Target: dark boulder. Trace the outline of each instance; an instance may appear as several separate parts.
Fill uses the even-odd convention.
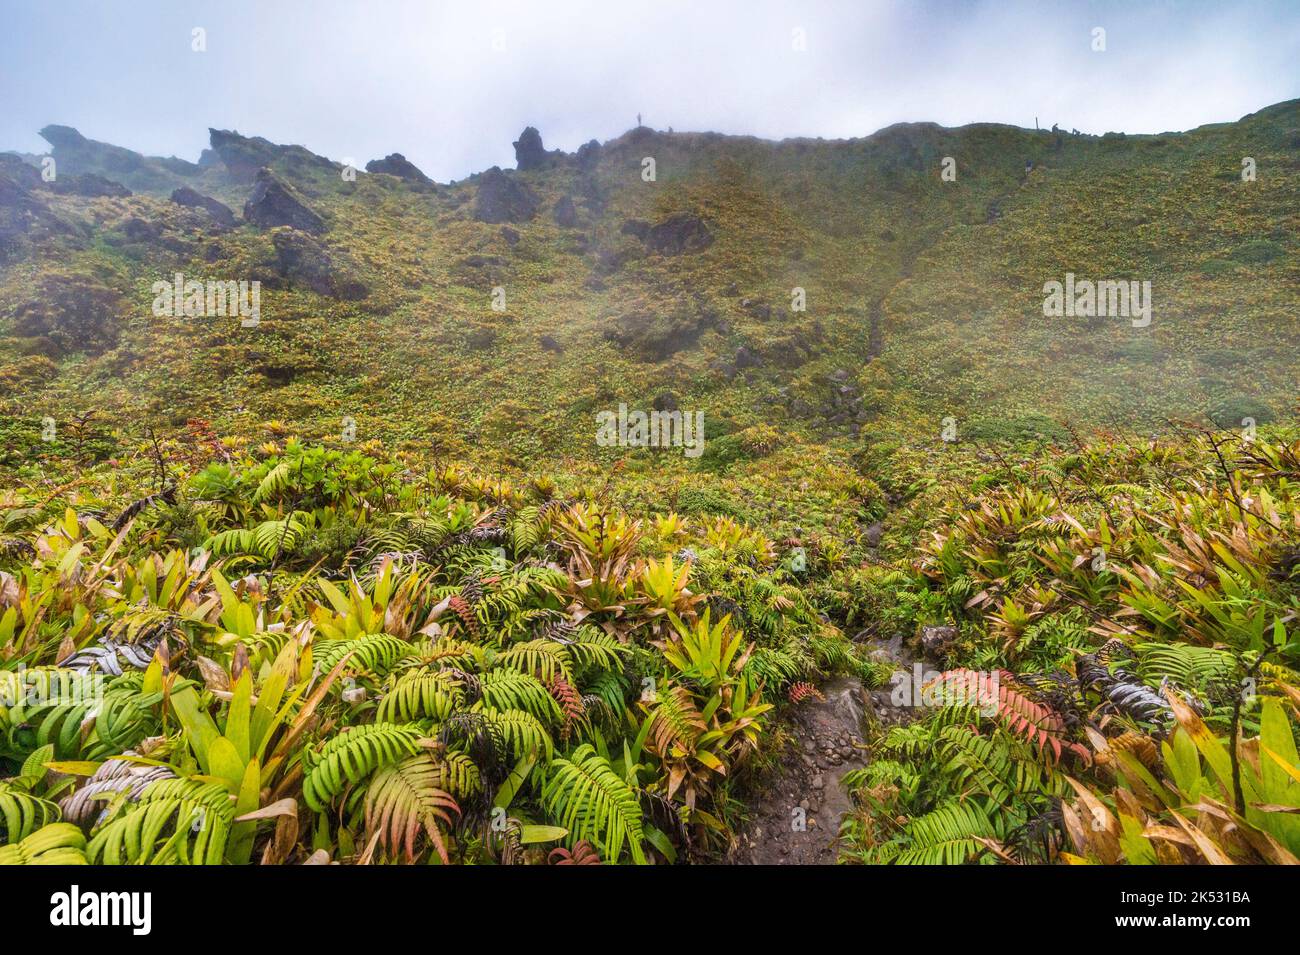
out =
[[[380,160],[373,160],[367,163],[365,168],[368,173],[380,173],[394,176],[405,181],[427,185],[433,182],[420,169],[410,162],[401,153],[393,153]]]
[[[202,209],[215,221],[222,226],[233,227],[237,221],[234,212],[222,203],[212,198],[201,194],[189,187],[183,187],[173,191],[170,198],[172,202],[185,207]]]
[[[566,195],[557,200],[553,210],[553,216],[556,223],[563,228],[574,228],[578,225],[577,209],[571,197]]]
[[[652,227],[650,223],[644,220],[636,219],[631,219],[624,222],[620,230],[622,234],[633,236],[643,241],[649,236]]]
[[[664,412],[671,412],[679,410],[679,403],[677,397],[671,392],[664,391],[653,400],[652,406],[654,410]]]
[[[792,370],[801,366],[813,357],[814,349],[802,332],[792,334],[774,336],[763,341],[760,352],[764,364],[788,370]]]
[[[496,224],[505,222],[516,223],[531,220],[537,213],[541,200],[527,185],[504,172],[498,167],[493,167],[480,174],[474,216],[479,221]]]
[[[539,340],[540,345],[545,351],[556,353],[563,353],[564,349],[562,345],[553,337],[549,335],[542,335]]]
[[[653,226],[645,238],[647,247],[653,252],[663,255],[677,255],[685,253],[700,252],[713,243],[715,239],[701,218],[687,214],[679,214]]]
[[[529,126],[524,129],[519,139],[513,143],[515,149],[517,169],[521,171],[526,171],[543,168],[549,164],[549,158],[544,148],[540,133],[535,127]]]
[[[492,349],[495,345],[497,340],[497,333],[495,329],[484,326],[477,326],[467,330],[464,337],[464,345],[472,351],[484,351]]]
[[[346,301],[365,299],[369,293],[367,286],[357,278],[350,264],[340,255],[331,253],[310,235],[292,228],[276,228],[271,237],[276,254],[275,269],[279,275],[294,285],[304,287],[321,295]]]
[[[639,246],[632,243],[624,243],[616,247],[601,250],[596,258],[595,271],[598,275],[611,275],[620,270],[630,261],[640,257],[643,253]]]
[[[514,247],[520,240],[521,236],[518,231],[508,226],[503,226],[500,231],[500,236],[509,246]]]
[[[244,220],[263,228],[273,228],[279,226],[288,226],[313,235],[325,231],[325,224],[321,217],[302,202],[287,185],[279,180],[270,169],[264,168],[258,171],[253,192],[243,209]]]

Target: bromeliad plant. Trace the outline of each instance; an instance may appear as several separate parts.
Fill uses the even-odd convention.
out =
[[[664,645],[663,656],[672,668],[651,701],[640,704],[648,715],[642,730],[648,749],[658,757],[668,772],[664,792],[670,801],[681,792],[691,820],[717,830],[722,825],[701,806],[711,787],[757,748],[763,717],[773,706],[762,701],[761,688],[751,687],[744,669],[750,650],[740,633],[732,630],[726,617],[714,624],[708,610],[689,625],[672,613],[673,634]]]
[[[1110,771],[1107,789],[1069,779],[1076,798],[1062,803],[1062,816],[1075,851],[1062,857],[1072,863],[1193,864],[1300,864],[1300,757],[1282,699],[1266,698],[1262,704],[1259,736],[1226,741],[1215,734],[1186,703],[1174,696],[1170,700],[1178,725],[1168,740],[1155,747],[1129,737],[1112,739],[1090,732],[1098,763]],[[1293,689],[1290,697],[1293,710],[1300,697]]]

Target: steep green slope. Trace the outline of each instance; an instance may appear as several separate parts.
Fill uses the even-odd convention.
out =
[[[118,426],[177,426],[193,416],[239,427],[274,418],[305,434],[335,435],[344,416],[356,418],[360,439],[404,439],[524,461],[565,455],[580,463],[614,459],[594,444],[595,413],[671,394],[682,407],[703,410],[711,438],[762,427],[816,441],[916,434],[937,437],[947,415],[983,434],[1039,414],[1089,427],[1119,420],[1149,428],[1211,412],[1226,420],[1288,414],[1296,371],[1297,104],[1291,101],[1231,123],[1180,134],[1090,137],[983,124],[952,130],[926,124],[895,126],[860,140],[768,142],[709,134],[668,134],[641,128],[577,156],[538,152],[520,173],[490,173],[446,186],[345,169],[305,150],[216,131],[200,165],[146,158],[51,129],[64,190],[17,186],[12,245],[0,277],[0,383],[14,430],[88,411]],[[1069,272],[1089,278],[1150,280],[1155,319],[1140,329],[1121,319],[1044,318],[1042,285]],[[188,278],[263,281],[261,323],[152,315],[152,284],[179,271]],[[239,217],[261,165],[323,221],[316,239]],[[233,228],[166,198],[179,183],[226,203],[237,217]],[[137,195],[79,196],[76,176],[118,174]],[[523,210],[483,214],[481,191],[523,186]],[[1240,181],[1242,156],[1256,159],[1258,181]],[[795,287],[806,290],[807,311],[790,310]],[[642,180],[643,158],[655,158],[656,182]],[[940,178],[944,157],[955,159],[956,181]],[[493,288],[504,289],[506,311],[492,310]],[[565,226],[555,216],[560,202],[573,202]]]

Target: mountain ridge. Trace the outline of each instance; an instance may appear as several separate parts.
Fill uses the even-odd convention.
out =
[[[813,143],[830,145],[859,143],[901,130],[909,131],[958,132],[980,128],[1009,130],[1025,133],[1055,133],[1055,127],[1031,128],[1008,123],[978,122],[948,127],[935,121],[918,120],[893,123],[861,136],[847,137],[796,136],[774,139],[750,134],[697,130],[670,131],[666,134],[685,137],[712,137],[777,146]],[[145,154],[121,145],[87,138],[74,127],[50,123],[39,132],[57,150],[61,142],[65,150],[69,145],[125,152],[146,161],[198,171],[212,163],[216,148],[211,144],[202,151],[198,160],[192,161],[173,155],[167,157]],[[1077,134],[1090,138],[1123,137],[1136,139],[1186,135],[1228,127],[1255,118],[1295,108],[1300,99],[1290,99],[1267,105],[1233,120],[1206,123],[1183,130],[1167,130],[1155,133],[1131,133],[1116,131]],[[259,135],[243,136],[235,130],[221,130],[210,126],[209,137],[252,143],[278,151],[294,151],[322,159],[341,169],[345,163],[315,152],[300,144],[280,144]],[[634,127],[603,142],[593,139],[588,142],[604,146],[616,143],[647,127]],[[22,153],[11,150],[0,150],[20,157],[36,166],[44,154]],[[481,174],[485,169],[438,184],[449,185]],[[551,151],[570,158],[578,156],[579,149],[569,152],[556,149]],[[369,161],[366,165],[382,161],[382,157]],[[51,139],[45,132],[49,132],[57,138]]]

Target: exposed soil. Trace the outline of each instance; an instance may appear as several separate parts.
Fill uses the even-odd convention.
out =
[[[756,786],[758,798],[751,806],[751,819],[739,832],[726,861],[735,864],[780,865],[828,865],[837,862],[839,823],[853,805],[840,780],[846,772],[864,766],[869,759],[862,740],[873,724],[882,728],[909,720],[914,713],[891,704],[889,686],[869,693],[856,677],[836,677],[820,687],[826,701],[811,699],[802,702],[794,711],[787,729],[794,741],[786,747],[780,767]],[[912,661],[899,640],[870,643],[872,655],[894,663],[900,669],[911,669]]]

